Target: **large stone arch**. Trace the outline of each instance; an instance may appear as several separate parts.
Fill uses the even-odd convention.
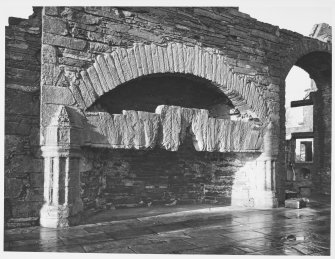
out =
[[[283,74],[283,78],[285,79],[293,66],[297,65],[303,69],[306,69],[300,65],[299,65],[298,61],[302,59],[305,56],[311,53],[315,52],[326,53],[330,55],[331,58],[331,51],[332,47],[331,43],[322,42],[322,41],[311,38],[306,37],[291,46],[287,54],[287,58],[286,58],[282,60]]]
[[[312,135],[314,140],[314,154],[313,163],[315,168],[315,172],[312,172],[312,180],[315,190],[318,192],[326,190],[330,192],[331,145],[332,131],[331,115],[332,113],[331,106],[332,108],[332,80],[331,76],[332,66],[332,61],[331,50],[332,44],[329,42],[323,42],[319,40],[305,37],[292,46],[287,59],[283,61],[283,74],[285,79],[293,66],[295,65],[303,69],[309,74],[310,78],[314,80],[317,90],[310,95],[313,105],[313,131]],[[284,133],[282,133],[282,138],[285,138]]]
[[[227,64],[225,56],[221,54],[219,50],[211,48],[204,48],[197,45],[191,46],[180,43],[169,43],[163,46],[154,44],[146,45],[137,43],[129,49],[118,47],[110,53],[101,54],[97,56],[93,65],[87,69],[81,72],[82,81],[80,80],[79,88],[86,107],[90,106],[102,95],[120,85],[131,80],[144,76],[159,73],[176,73],[189,74],[209,80],[232,101],[233,105],[237,108],[246,108],[251,110],[256,113],[261,120],[265,120],[267,116],[267,107],[265,102],[261,96],[259,89],[254,82],[249,81],[246,75],[239,74],[232,72],[232,67]]]

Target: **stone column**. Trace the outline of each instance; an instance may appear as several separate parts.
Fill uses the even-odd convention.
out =
[[[46,136],[45,145],[41,147],[44,160],[44,204],[40,212],[40,223],[42,227],[59,228],[63,228],[76,223],[79,219],[83,206],[80,196],[79,159],[80,161],[80,127],[71,116],[68,108],[62,105],[46,130]]]
[[[274,127],[272,122],[270,122],[266,130],[264,137],[264,151],[262,155],[256,160],[257,168],[257,179],[258,177],[256,188],[254,195],[254,206],[260,208],[273,208],[278,206],[278,200],[276,196],[276,155],[278,148],[276,145],[278,145],[275,140]]]

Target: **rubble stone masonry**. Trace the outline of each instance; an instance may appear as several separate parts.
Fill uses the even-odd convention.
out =
[[[4,204],[5,208],[5,221],[11,218],[31,218],[36,221],[39,216],[39,211],[43,202],[43,160],[41,156],[39,142],[40,120],[40,78],[41,62],[40,58],[42,27],[41,16],[42,8],[34,8],[34,13],[29,19],[9,18],[9,26],[6,27],[6,34],[5,103],[5,167],[3,178],[5,182]]]

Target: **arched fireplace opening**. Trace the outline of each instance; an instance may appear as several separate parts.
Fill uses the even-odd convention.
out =
[[[210,113],[210,117],[221,118],[229,118],[229,110],[235,108],[227,96],[208,80],[191,75],[175,73],[166,73],[164,74],[154,74],[134,79],[118,86],[114,89],[106,93],[97,100],[87,111],[91,112],[98,111],[104,111],[113,114],[122,113],[122,110],[128,110],[145,111],[154,113],[158,105],[180,106],[186,108],[207,109]]]
[[[241,194],[246,206],[253,206],[243,195],[249,195],[244,191],[250,188],[249,178],[253,178],[250,174],[254,165],[249,166],[261,155],[262,135],[259,129],[253,131],[252,112],[248,116],[244,116],[248,111],[237,112],[230,99],[215,85],[208,80],[189,75],[166,73],[141,77],[122,84],[102,96],[87,110],[89,121],[97,121],[96,127],[101,127],[101,121],[108,117],[110,122],[116,124],[116,118],[124,116],[126,124],[136,128],[137,122],[129,123],[130,112],[140,117],[141,112],[157,115],[159,121],[157,143],[147,148],[129,144],[113,145],[114,149],[100,148],[98,144],[83,148],[83,161],[80,173],[84,211],[99,211],[102,219],[119,209],[135,209],[129,214],[143,213],[143,209],[155,211],[173,210],[184,206],[193,208],[232,205],[232,195],[238,200]],[[216,132],[223,122],[227,124],[221,126],[223,134],[219,136]],[[100,130],[102,136],[108,130]],[[202,108],[203,118],[198,114]],[[99,214],[93,217],[99,221]],[[121,131],[127,131],[127,125]],[[96,120],[90,119],[96,115]],[[202,128],[201,134],[198,128]]]

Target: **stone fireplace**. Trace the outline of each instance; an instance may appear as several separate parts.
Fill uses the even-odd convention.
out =
[[[273,192],[275,181],[273,171],[275,160],[272,156],[271,140],[273,132],[268,119],[266,106],[260,97],[256,85],[246,77],[232,72],[224,57],[215,49],[170,42],[164,47],[153,44],[136,44],[131,48],[116,48],[113,52],[98,55],[93,65],[81,72],[68,75],[51,63],[45,68],[58,73],[52,87],[45,85],[42,94],[42,104],[60,95],[59,101],[74,100],[78,107],[62,104],[42,110],[42,149],[45,162],[44,189],[46,203],[41,210],[41,225],[61,227],[69,224],[72,217],[89,206],[112,207],[135,207],[142,204],[187,203],[216,203],[262,207],[274,207],[277,203]],[[50,60],[56,55],[55,47],[43,46],[42,55]],[[266,174],[265,180],[254,181]],[[63,87],[68,81],[70,86]]]

